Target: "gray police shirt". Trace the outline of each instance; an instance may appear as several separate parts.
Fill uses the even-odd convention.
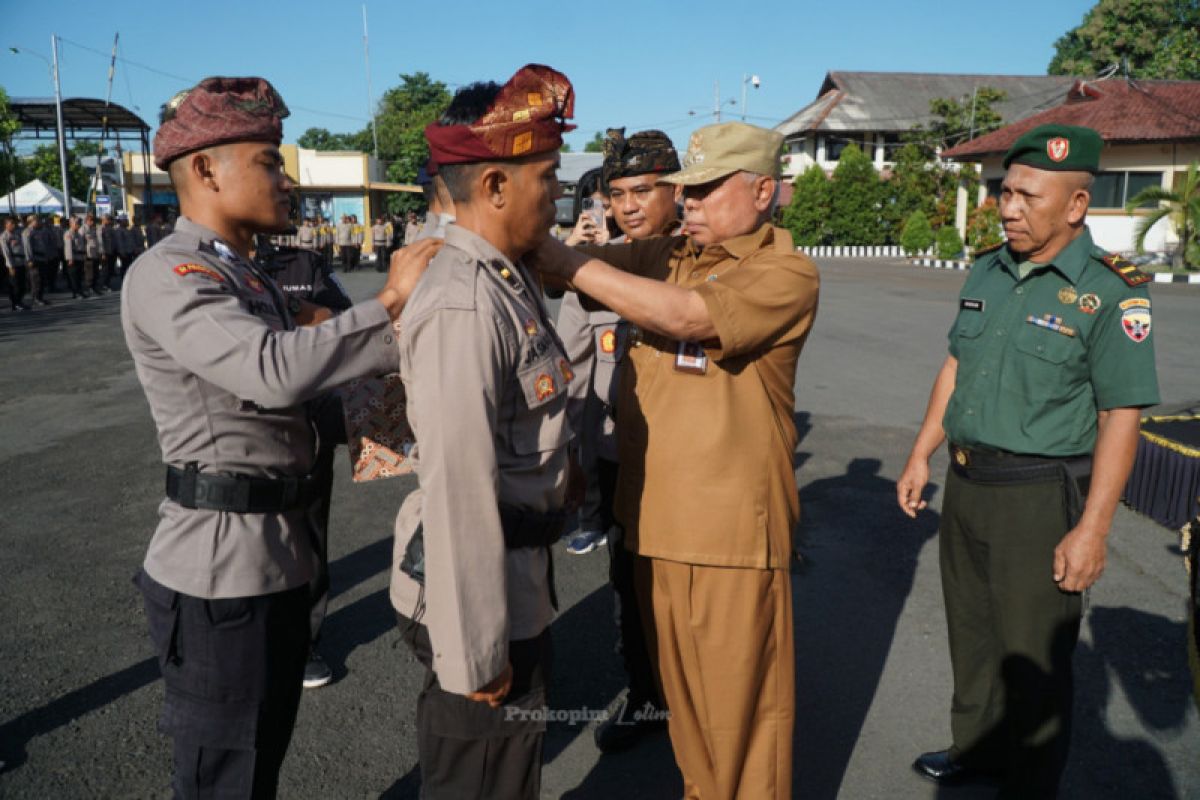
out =
[[[307,475],[314,465],[315,440],[304,402],[352,379],[397,371],[398,361],[394,330],[385,307],[373,298],[319,325],[295,329],[281,292],[265,274],[232,251],[214,232],[181,216],[173,232],[132,264],[120,295],[124,335],[156,424],[163,462],[181,468],[194,461],[201,473],[236,474],[269,478]],[[310,581],[315,563],[307,510],[252,515],[184,507],[166,499],[159,506],[160,520],[145,557],[145,570],[155,581],[186,594],[207,598],[254,596],[286,590]]]

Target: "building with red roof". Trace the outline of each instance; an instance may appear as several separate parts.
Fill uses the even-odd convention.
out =
[[[1125,211],[1126,202],[1147,186],[1158,185],[1168,190],[1174,187],[1192,161],[1200,160],[1200,81],[1140,81],[1117,78],[1099,81],[1075,81],[1060,103],[980,137],[964,142],[942,153],[944,159],[978,163],[983,180],[980,201],[986,193],[997,197],[1003,176],[1002,156],[1023,133],[1043,124],[1067,124],[1091,127],[1099,132],[1104,142],[1099,173],[1094,184],[1088,222],[1097,245],[1116,251],[1132,252],[1138,210],[1132,216]],[[1174,246],[1175,234],[1166,220],[1154,226],[1146,240],[1146,250],[1166,250]],[[965,214],[965,202],[960,203],[960,214]]]

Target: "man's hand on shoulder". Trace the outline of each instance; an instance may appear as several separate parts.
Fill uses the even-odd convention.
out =
[[[415,285],[433,258],[444,244],[444,240],[429,238],[397,250],[391,257],[387,282],[376,298],[387,308],[390,317],[394,320],[398,318]]]

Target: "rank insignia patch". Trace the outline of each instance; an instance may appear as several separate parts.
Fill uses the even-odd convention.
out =
[[[192,274],[197,274],[205,277],[218,283],[225,283],[226,279],[220,272],[208,266],[194,263],[185,263],[174,266],[173,270],[177,275],[183,277]]]
[[[1121,322],[1125,334],[1137,344],[1143,341],[1150,335],[1152,319],[1149,310],[1140,308],[1131,308],[1123,312]]]
[[[1065,286],[1059,289],[1057,296],[1060,302],[1067,305],[1074,304],[1078,298],[1076,290],[1071,286]]]
[[[556,390],[553,378],[549,374],[543,373],[537,377],[534,388],[537,401],[543,400],[554,395]]]
[[[1079,298],[1079,308],[1083,313],[1094,314],[1101,308],[1102,302],[1098,295],[1094,293],[1086,293]]]
[[[611,354],[616,351],[617,339],[616,334],[614,330],[609,329],[602,333],[600,339],[600,348],[603,353],[607,354]]]

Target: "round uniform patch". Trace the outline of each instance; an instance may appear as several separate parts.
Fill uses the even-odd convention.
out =
[[[610,329],[605,331],[601,334],[600,341],[600,347],[602,352],[606,354],[611,354],[615,352],[617,340],[616,334],[614,330]]]
[[[535,382],[535,395],[537,400],[540,401],[555,394],[555,387],[553,379],[549,374],[544,373],[539,375]]]
[[[1064,137],[1055,137],[1047,141],[1046,148],[1047,154],[1050,159],[1056,163],[1064,161],[1068,157],[1070,149],[1070,141]]]
[[[1074,287],[1070,286],[1065,286],[1059,289],[1057,296],[1060,302],[1067,305],[1070,305],[1075,303],[1078,297],[1077,293]]]
[[[1145,340],[1150,334],[1152,321],[1150,311],[1142,308],[1131,308],[1123,312],[1121,321],[1124,332],[1134,343],[1139,343]]]
[[[1094,293],[1086,293],[1079,298],[1079,308],[1083,313],[1092,314],[1096,313],[1100,308],[1102,304],[1101,299]]]

